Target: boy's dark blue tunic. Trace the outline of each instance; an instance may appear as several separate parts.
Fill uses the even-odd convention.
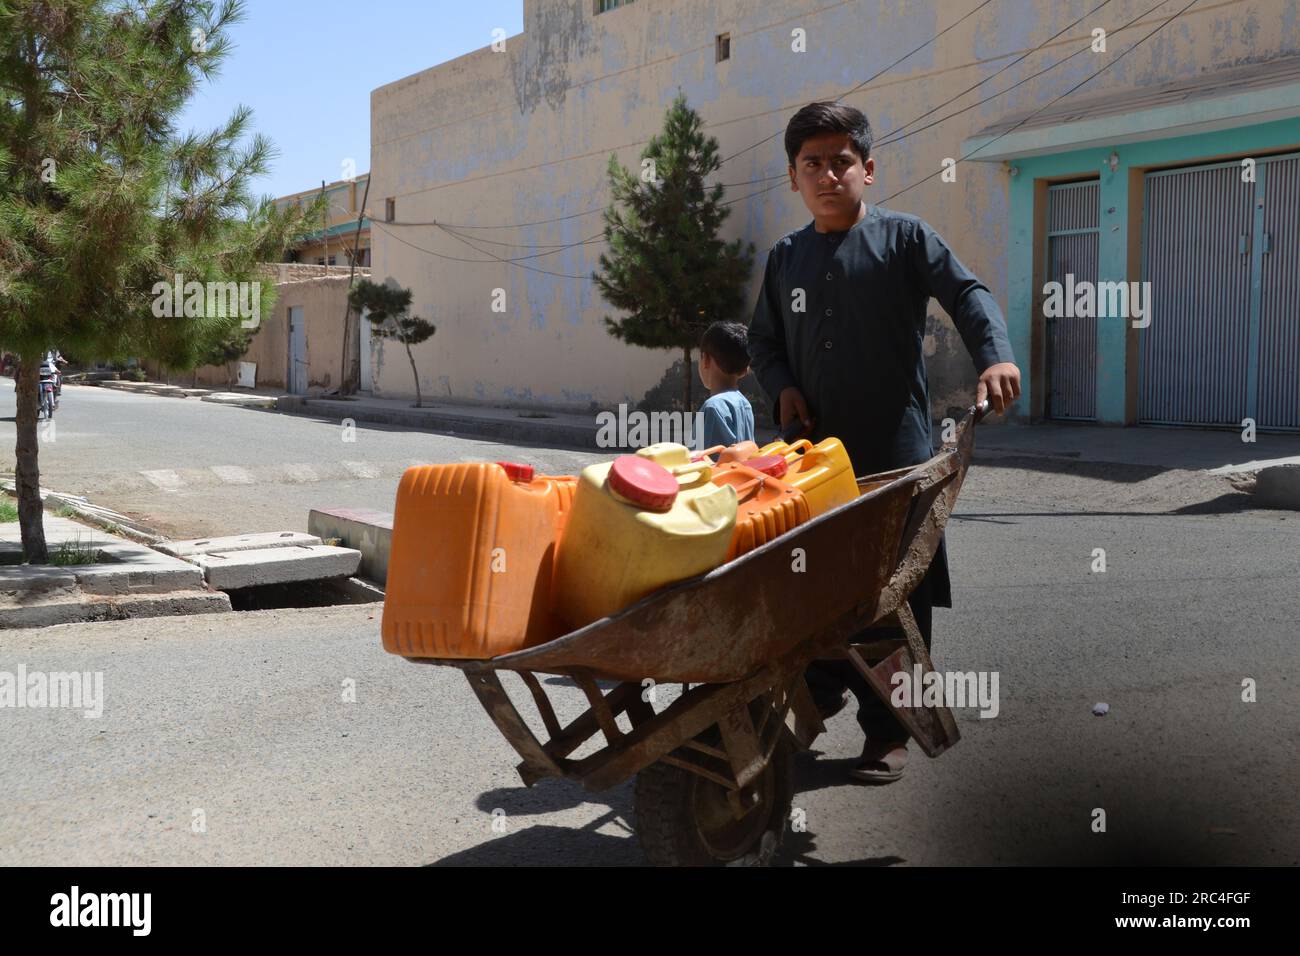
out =
[[[793,385],[803,393],[814,421],[813,441],[834,435],[844,443],[858,476],[921,463],[933,454],[930,410],[923,351],[928,299],[935,298],[951,316],[979,373],[995,364],[1014,361],[1002,312],[986,286],[958,260],[937,233],[921,219],[867,204],[865,216],[848,230],[822,233],[812,223],[781,238],[771,249],[749,334],[749,351],[757,379],[775,406],[783,389]],[[941,546],[922,588],[928,604],[951,607],[945,547]]]

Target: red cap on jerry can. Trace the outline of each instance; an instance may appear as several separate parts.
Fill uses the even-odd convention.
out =
[[[608,472],[609,487],[619,495],[641,508],[660,512],[669,510],[675,501],[679,487],[677,479],[666,468],[654,461],[637,455],[622,455],[615,459]]]
[[[513,481],[524,482],[532,482],[535,472],[534,467],[526,464],[504,461],[497,462],[505,471],[509,479]]]
[[[788,463],[783,456],[772,455],[752,458],[742,463],[748,467],[754,469],[774,478],[781,478],[788,472]]]

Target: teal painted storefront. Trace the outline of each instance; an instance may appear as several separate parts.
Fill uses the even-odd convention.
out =
[[[1045,385],[1042,363],[1034,361],[1035,351],[1042,348],[1034,327],[1040,300],[1035,253],[1044,241],[1039,221],[1048,183],[1095,178],[1099,181],[1099,235],[1098,282],[1140,282],[1140,257],[1143,175],[1152,170],[1251,157],[1300,149],[1300,119],[1289,119],[1164,139],[1124,142],[1061,153],[1007,159],[1014,172],[1010,180],[1010,220],[1008,234],[1008,323],[1011,340],[1025,375],[1025,388],[1020,407],[1024,418],[1030,409],[1041,415]],[[1125,317],[1102,318],[1097,322],[1096,383],[1096,417],[1102,424],[1134,424],[1137,338]],[[1117,165],[1111,170],[1111,154],[1117,155]]]

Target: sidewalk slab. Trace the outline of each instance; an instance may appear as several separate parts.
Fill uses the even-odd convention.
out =
[[[393,519],[392,514],[368,509],[310,509],[307,529],[322,540],[338,538],[341,545],[358,550],[361,555],[358,571],[363,577],[382,585],[386,583]]]
[[[213,392],[201,397],[201,401],[225,405],[230,405],[253,408],[261,408],[274,409],[276,405],[276,397],[272,396],[226,392]]]
[[[169,555],[187,560],[199,555],[221,552],[232,552],[280,547],[293,547],[319,545],[323,542],[316,535],[299,532],[286,531],[258,533],[200,539],[161,542],[155,546],[157,550]]]
[[[113,595],[151,593],[202,588],[202,575],[193,565],[140,544],[87,527],[69,519],[46,514],[43,521],[48,552],[55,553],[65,542],[100,552],[103,560],[96,563],[58,566],[40,565],[9,565],[0,567],[0,589],[12,593],[22,590],[37,592],[62,584],[66,575],[72,577],[74,587],[86,594]],[[21,531],[18,522],[0,525],[0,552],[21,553]]]
[[[353,549],[316,545],[284,548],[276,548],[196,555],[194,559],[211,587],[223,590],[351,576],[355,573],[360,563],[361,553]]]
[[[1002,423],[995,418],[977,428],[975,435],[975,458],[1020,457],[1049,457],[1082,461],[1137,465],[1174,470],[1209,470],[1217,474],[1240,474],[1254,472],[1269,464],[1300,461],[1300,436],[1268,433],[1257,434],[1254,442],[1242,442],[1240,431],[1196,428],[1132,427],[1047,423],[1036,424]]]

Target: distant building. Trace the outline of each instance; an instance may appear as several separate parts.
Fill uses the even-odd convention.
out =
[[[748,321],[769,246],[812,218],[788,185],[781,133],[791,114],[810,101],[838,98],[867,112],[876,132],[877,177],[866,198],[929,220],[1003,304],[1026,389],[1014,416],[1121,424],[1180,424],[1300,430],[1300,21],[1294,0],[1234,0],[1190,6],[1115,0],[1089,15],[1093,0],[1006,0],[980,7],[976,0],[808,0],[778,5],[739,0],[524,0],[524,32],[373,91],[370,207],[376,212],[373,272],[414,290],[414,312],[437,323],[438,334],[413,351],[426,388],[442,400],[577,408],[639,401],[657,391],[678,355],[632,348],[607,335],[601,319],[611,312],[589,279],[600,254],[609,155],[632,169],[680,88],[728,159],[716,176],[735,205],[722,235],[754,242],[759,251],[743,320]],[[935,417],[973,399],[975,372],[955,328],[932,300],[925,345]],[[403,396],[412,392],[405,355],[372,353],[375,394]],[[1112,309],[1099,315],[1076,315],[1086,284]]]
[[[341,180],[324,186],[328,203],[328,221],[318,229],[307,234],[302,244],[289,251],[285,261],[314,265],[332,265],[347,266],[352,264],[351,258],[354,248],[359,250],[357,266],[369,266],[371,259],[370,220],[362,217],[359,241],[357,231],[361,205],[369,175],[364,173],[352,180]],[[321,188],[314,188],[276,199],[276,206],[282,209],[291,205],[308,206],[321,194]]]
[[[338,388],[346,361],[351,375],[359,364],[363,377],[370,370],[370,322],[351,315],[346,358],[344,354],[344,318],[351,270],[347,267],[281,263],[266,265],[264,279],[275,283],[276,301],[270,314],[263,316],[242,359],[225,366],[202,366],[190,372],[171,373],[154,360],[143,363],[151,375],[174,383],[222,387],[238,383],[250,387],[280,389],[292,394],[308,395]],[[357,267],[357,278],[370,278],[369,268]],[[365,391],[371,386],[365,377],[357,383]]]

